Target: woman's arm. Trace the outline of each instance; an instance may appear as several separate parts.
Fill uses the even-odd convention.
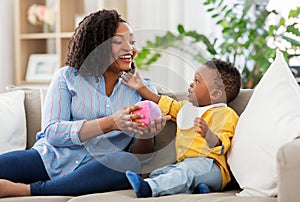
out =
[[[138,114],[132,114],[131,112],[136,111],[134,110],[140,109],[140,107],[136,105],[137,106],[125,107],[118,111],[113,114],[113,115],[85,122],[82,126],[78,136],[79,136],[80,141],[83,142],[89,139],[93,138],[102,134],[104,134],[113,130],[130,131],[140,134],[143,134],[143,131],[139,130],[137,126],[140,124],[132,121],[134,119],[142,118],[142,115]]]
[[[80,120],[72,121],[71,102],[72,97],[67,85],[66,78],[65,74],[68,74],[70,70],[66,68],[63,68],[56,72],[52,81],[48,88],[44,103],[43,102],[42,125],[42,131],[38,134],[37,138],[45,137],[49,143],[55,146],[67,146],[78,145],[82,143],[78,139],[78,133],[81,127],[85,120]]]
[[[135,124],[130,120],[141,117],[138,114],[130,115],[133,110],[139,109],[139,106],[135,106],[124,108],[110,116],[87,121],[83,118],[82,120],[72,120],[72,115],[73,113],[71,109],[72,99],[72,94],[67,83],[70,83],[71,78],[66,78],[70,75],[72,75],[68,69],[65,68],[58,71],[55,75],[48,89],[43,109],[43,114],[42,131],[38,135],[38,139],[45,136],[49,143],[55,146],[66,146],[81,145],[82,142],[113,130],[123,130],[132,131],[139,133],[133,126]],[[76,80],[76,82],[81,82],[80,80]],[[81,108],[76,109],[81,111]]]
[[[84,142],[97,136],[111,131],[113,130],[117,130],[117,128],[112,116],[107,116],[109,117],[105,117],[88,121],[85,122],[82,126],[78,134],[78,136],[80,140],[80,142]]]

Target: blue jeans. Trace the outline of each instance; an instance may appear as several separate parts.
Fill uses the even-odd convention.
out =
[[[183,160],[185,161],[175,164],[166,166],[155,170],[150,174],[149,178],[145,179],[148,183],[152,190],[152,196],[159,196],[172,194],[183,193],[192,193],[199,183],[203,183],[210,187],[212,191],[220,191],[222,183],[222,177],[220,169],[213,159],[200,157],[195,158],[188,158]]]
[[[100,163],[96,160],[93,160],[85,164],[80,166],[74,171],[64,176],[53,179],[49,179],[49,177],[39,154],[36,150],[33,149],[29,150],[25,150],[15,151],[0,155],[0,179],[6,179],[15,182],[30,184],[31,195],[61,195],[76,196],[86,194],[97,193],[109,191],[128,189],[131,187],[124,173],[109,168]],[[114,164],[118,164],[123,167],[127,166],[127,169],[137,171],[140,167],[138,160],[134,161],[135,158],[133,154],[129,153],[126,154],[130,160],[130,164],[122,154],[122,158],[118,158],[118,152],[103,157],[104,161],[114,159]]]

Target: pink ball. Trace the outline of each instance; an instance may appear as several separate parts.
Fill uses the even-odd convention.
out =
[[[138,110],[136,110],[132,113],[135,114],[143,114],[144,116],[144,118],[137,119],[133,120],[137,122],[142,122],[147,126],[149,126],[150,122],[156,119],[161,117],[162,116],[161,111],[158,105],[155,103],[151,101],[147,100],[143,101],[141,101],[135,104],[138,105],[142,108]]]

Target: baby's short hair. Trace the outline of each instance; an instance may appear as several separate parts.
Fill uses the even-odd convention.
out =
[[[208,61],[203,65],[205,65],[209,68],[218,70],[218,75],[216,79],[215,78],[215,83],[218,87],[223,88],[225,88],[226,98],[226,102],[228,103],[232,101],[239,93],[241,86],[241,75],[239,71],[232,63],[220,60],[210,60],[212,61]]]

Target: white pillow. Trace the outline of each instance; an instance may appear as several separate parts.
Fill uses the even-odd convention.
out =
[[[0,150],[0,154],[15,150],[26,149],[26,121],[25,114],[24,101],[25,95],[23,91],[17,90],[18,91],[9,92],[0,94]]]
[[[276,157],[279,147],[288,142],[300,136],[300,89],[287,64],[284,59],[283,54],[277,50],[276,58],[267,71],[255,89],[244,112],[240,116],[232,142],[231,149],[228,154],[228,163],[233,174],[240,186],[243,190],[237,195],[242,196],[277,196],[277,184]]]

